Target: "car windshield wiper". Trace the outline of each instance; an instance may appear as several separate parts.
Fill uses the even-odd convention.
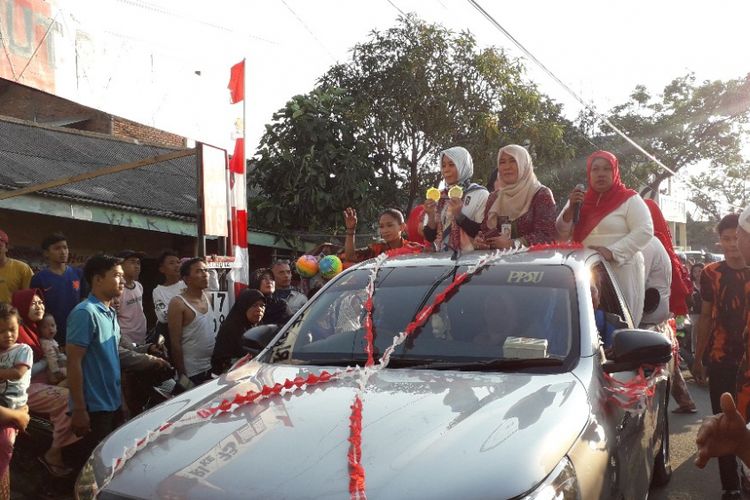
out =
[[[526,359],[501,358],[485,360],[429,363],[421,365],[413,366],[416,368],[442,370],[477,371],[512,371],[525,368],[548,367],[562,366],[564,362],[562,359],[554,358],[534,358]]]

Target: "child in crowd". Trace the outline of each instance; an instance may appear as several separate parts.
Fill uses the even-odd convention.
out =
[[[29,419],[26,406],[28,398],[27,393],[31,377],[31,366],[33,362],[33,353],[29,345],[16,343],[18,337],[20,318],[18,310],[8,303],[0,303],[0,408],[0,454],[0,477],[6,476],[12,456],[14,443],[19,429],[25,429]]]
[[[127,341],[136,345],[146,344],[147,322],[143,307],[143,285],[137,281],[140,275],[141,267],[141,261],[146,255],[132,250],[125,250],[115,255],[122,260],[122,265],[125,281],[122,295],[115,299],[115,307],[122,337]]]
[[[48,377],[51,384],[64,385],[63,383],[67,377],[66,364],[67,359],[64,353],[60,349],[59,345],[55,338],[57,331],[57,326],[54,317],[48,313],[43,318],[39,325],[40,342],[48,365]]]
[[[44,290],[44,299],[46,311],[50,312],[55,318],[58,327],[57,340],[61,345],[65,345],[66,339],[66,328],[68,315],[79,302],[88,295],[81,269],[70,267],[68,263],[70,254],[66,237],[60,233],[53,233],[42,240],[41,247],[48,265],[34,276],[31,281],[31,288],[38,288]]]

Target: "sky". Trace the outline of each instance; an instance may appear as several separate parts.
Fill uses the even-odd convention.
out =
[[[470,30],[480,46],[497,46],[520,58],[524,55],[466,0],[215,0],[209,3],[204,0],[57,0],[70,33],[70,23],[91,33],[97,53],[87,71],[88,86],[79,84],[78,92],[87,94],[84,100],[104,110],[231,150],[235,118],[242,114],[242,106],[229,106],[227,86],[230,66],[245,58],[247,75],[246,114],[248,156],[252,156],[267,122],[293,95],[310,91],[317,80],[334,62],[347,62],[350,49],[374,30],[382,30],[394,25],[402,13],[413,12],[428,22],[439,22],[454,30]],[[519,2],[477,0],[496,20],[564,82],[602,113],[625,100],[636,85],[643,84],[656,94],[672,79],[693,70],[699,80],[739,78],[750,72],[750,30],[746,29],[750,13],[750,1],[719,1],[631,0],[625,3],[584,0],[565,2],[530,0]],[[565,115],[575,118],[582,106],[531,61],[526,61],[527,75],[544,93],[563,104]]]
[[[109,35],[131,37],[131,43],[142,43],[160,55],[163,63],[200,73],[200,90],[225,97],[229,66],[243,57],[247,59],[247,108],[248,144],[257,144],[266,122],[293,95],[309,91],[319,77],[336,61],[347,61],[349,49],[366,38],[371,30],[391,27],[402,12],[414,12],[427,21],[439,22],[455,30],[471,30],[480,46],[495,45],[519,57],[523,55],[465,0],[271,0],[257,1],[219,0],[209,3],[202,0],[105,0],[100,10],[78,8],[80,19],[101,26]],[[701,80],[737,78],[750,72],[750,60],[746,53],[750,38],[747,21],[750,16],[750,2],[718,2],[707,8],[706,2],[645,1],[613,2],[589,1],[559,2],[528,0],[521,2],[478,1],[481,5],[565,83],[602,111],[625,100],[636,84],[643,84],[656,93],[673,78],[693,70]],[[575,116],[581,107],[566,91],[530,62],[526,62],[529,76],[546,94],[563,103],[569,116]],[[119,75],[132,75],[126,49],[117,55]],[[216,110],[216,116],[203,118],[214,121],[226,110]],[[163,82],[166,88],[176,82]]]

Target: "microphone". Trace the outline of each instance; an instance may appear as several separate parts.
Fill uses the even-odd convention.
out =
[[[581,206],[581,202],[578,202],[574,204],[573,209],[574,211],[572,220],[574,225],[579,223],[580,217]],[[575,190],[581,191],[585,191],[585,187],[583,184],[580,184],[576,185]]]

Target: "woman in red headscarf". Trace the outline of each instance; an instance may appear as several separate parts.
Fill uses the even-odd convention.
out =
[[[653,226],[648,208],[635,191],[626,187],[621,181],[618,161],[615,155],[606,151],[597,151],[587,159],[588,190],[584,192],[576,189],[570,194],[568,202],[555,223],[560,237],[564,241],[572,239],[598,251],[611,265],[626,301],[635,325],[639,324],[642,316],[645,290],[644,263],[640,250],[646,246],[653,235]],[[580,203],[580,218],[574,223],[574,207]]]
[[[669,305],[669,309],[675,316],[688,315],[687,299],[692,293],[692,283],[690,275],[687,269],[675,252],[673,245],[671,232],[665,219],[659,207],[655,201],[648,199],[645,202],[651,214],[654,230],[654,235],[661,243],[669,255],[672,268],[672,272],[671,291]]]
[[[45,315],[45,309],[42,289],[24,289],[14,293],[12,297],[12,305],[18,310],[23,320],[19,330],[18,342],[31,346],[34,357],[34,363],[32,367],[32,379],[28,391],[28,407],[32,413],[48,415],[53,427],[52,445],[39,459],[51,475],[58,477],[69,476],[73,471],[63,463],[62,448],[79,440],[72,431],[71,418],[67,413],[69,393],[67,388],[49,384],[44,354],[37,333],[37,325]]]

